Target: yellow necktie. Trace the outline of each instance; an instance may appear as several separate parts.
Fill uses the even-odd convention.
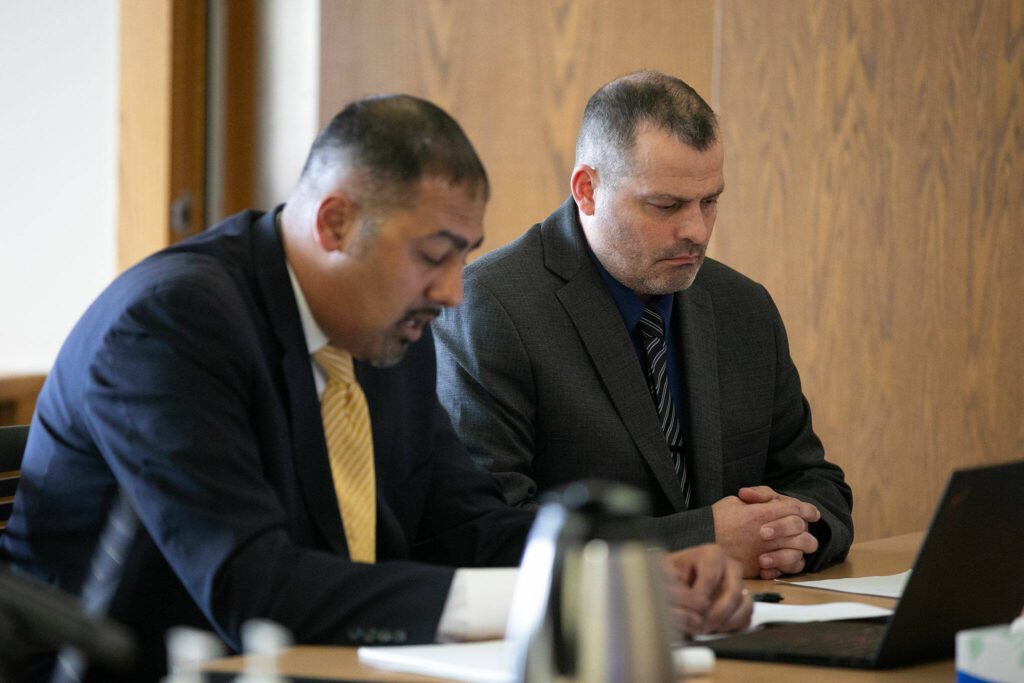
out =
[[[351,559],[355,561],[371,563],[375,561],[376,506],[375,495],[375,476],[371,425],[366,399],[354,376],[353,360],[350,353],[328,344],[314,354],[315,360],[328,376],[328,381],[321,398],[321,411],[334,485]]]

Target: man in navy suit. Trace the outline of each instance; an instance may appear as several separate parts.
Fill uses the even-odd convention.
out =
[[[405,643],[500,633],[504,613],[472,629],[461,624],[480,607],[464,604],[474,567],[517,565],[533,514],[509,507],[492,478],[470,460],[436,398],[434,349],[427,324],[444,308],[459,304],[464,257],[482,241],[482,219],[489,190],[483,166],[458,124],[436,106],[409,96],[389,96],[356,101],[334,118],[316,140],[296,188],[283,207],[268,213],[245,212],[143,261],[117,279],[88,310],[67,339],[43,390],[32,425],[13,517],[0,545],[0,559],[92,602],[102,599],[109,615],[133,628],[143,642],[142,666],[130,679],[156,678],[163,667],[162,635],[175,623],[213,629],[237,651],[241,623],[256,616],[281,622],[303,643]],[[369,410],[376,480],[375,562],[352,561],[334,487],[319,406],[327,377],[312,356],[327,344],[350,353]],[[702,589],[676,593],[676,621],[688,630],[735,628],[749,619],[749,602],[740,596],[738,572],[715,547],[673,557],[679,580]],[[104,553],[117,559],[119,581],[112,589],[91,571]]]

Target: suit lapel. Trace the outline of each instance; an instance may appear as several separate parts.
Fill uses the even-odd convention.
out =
[[[339,514],[320,416],[320,410],[307,347],[285,263],[285,256],[275,223],[276,211],[270,211],[260,218],[254,230],[254,257],[257,277],[273,331],[281,349],[281,364],[290,424],[292,453],[296,473],[311,515],[334,551],[340,555],[347,555],[347,548]]]
[[[657,413],[626,327],[591,258],[583,235],[576,222],[576,208],[571,198],[541,226],[546,266],[567,281],[555,294],[575,327],[608,394],[627,431],[667,497],[678,511],[685,508],[685,501],[675,474]]]
[[[721,424],[717,367],[716,332],[713,308],[709,294],[696,283],[690,289],[676,294],[674,315],[676,335],[681,344],[693,452],[692,464],[695,471],[696,507],[711,505],[720,497],[722,487]]]

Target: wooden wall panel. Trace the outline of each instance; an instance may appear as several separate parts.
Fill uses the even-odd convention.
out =
[[[124,270],[142,258],[167,245],[169,233],[171,121],[171,31],[173,8],[170,0],[148,3],[120,2],[120,79],[118,229],[118,270]]]
[[[574,158],[575,136],[586,100],[598,86],[620,74],[642,68],[656,68],[677,74],[702,92],[710,92],[713,0],[644,0],[627,4],[613,0],[525,0],[517,3],[494,0],[324,0],[322,6],[321,119],[324,123],[348,101],[370,93],[402,91],[431,99],[454,115],[465,128],[486,165],[492,181],[493,197],[486,221],[488,250],[506,243],[549,214],[568,194],[568,181]]]
[[[30,424],[37,398],[45,380],[45,375],[6,374],[0,372],[0,426]]]
[[[831,457],[844,466],[855,489],[859,539],[923,528],[951,468],[1024,456],[1024,353],[1017,347],[1024,332],[1024,199],[1024,3],[1012,0],[779,0],[769,3],[752,0],[497,2],[493,0],[324,0],[322,7],[321,121],[354,97],[374,92],[405,91],[432,99],[458,117],[477,146],[492,177],[494,196],[487,220],[487,250],[511,240],[565,198],[577,124],[589,93],[612,77],[637,68],[656,68],[679,75],[714,102],[723,119],[727,186],[711,253],[769,286],[781,308],[816,420]]]
[[[120,63],[118,221],[118,270],[123,270],[157,250],[203,229],[204,224],[206,0],[153,0],[149,2],[120,2]],[[172,221],[172,203],[178,200],[184,210],[178,214],[187,220]]]
[[[1024,457],[1024,179],[1024,3],[1015,0],[777,1],[769,3],[722,0],[720,110],[726,144],[727,191],[722,201],[713,254],[767,285],[781,308],[821,435],[831,456],[845,468],[855,491],[855,518],[860,539],[924,528],[950,470],[957,467]]]

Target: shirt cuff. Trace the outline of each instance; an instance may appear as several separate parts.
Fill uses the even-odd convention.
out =
[[[518,573],[517,568],[461,568],[456,570],[438,626],[437,641],[444,642],[496,639],[504,637],[514,587]]]

